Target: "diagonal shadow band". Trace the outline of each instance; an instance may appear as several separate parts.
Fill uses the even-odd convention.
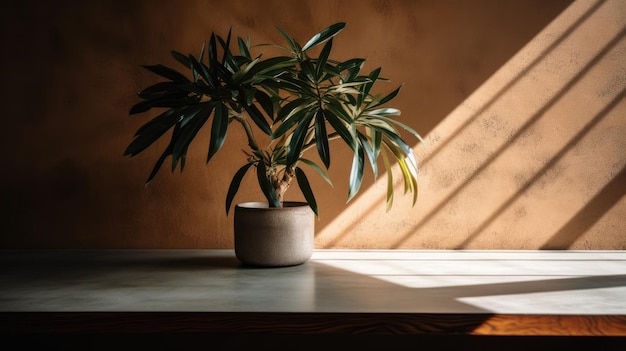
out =
[[[562,43],[571,36],[573,32],[594,14],[606,0],[600,0],[592,6],[565,30],[562,34],[540,53],[510,81],[503,87],[480,108],[472,114],[469,118],[438,146],[438,148],[424,158],[422,162],[426,163],[432,159],[461,133],[465,128],[476,120],[480,115],[486,111],[506,93],[512,89],[516,84],[543,61],[546,56],[552,52]]]
[[[482,222],[480,226],[473,231],[457,248],[464,248],[493,222],[508,208],[518,199],[550,169],[560,160],[564,157],[567,152],[571,149],[595,126],[620,102],[626,97],[626,88],[624,88],[609,104],[605,106],[601,112],[599,113],[582,129],[556,154],[539,170],[519,188],[519,190],[495,211],[491,214],[489,218]],[[578,234],[582,235],[583,231]]]
[[[626,194],[626,190],[624,186],[626,183],[626,166],[597,194],[548,240],[540,249],[548,250],[561,249],[567,249],[579,238],[596,223]]]
[[[572,79],[566,83],[560,91],[556,94],[540,109],[519,129],[510,137],[508,144],[504,144],[489,157],[466,178],[469,180],[473,179],[478,175],[485,171],[489,165],[507,149],[510,144],[524,135],[530,127],[536,123],[554,105],[595,66],[596,66],[605,55],[623,39],[626,34],[626,28],[624,28],[612,38],[593,59],[588,62]],[[413,233],[434,218],[450,200],[457,196],[466,185],[467,187],[468,180],[451,192],[417,224],[392,247],[399,248],[404,242],[410,238]],[[487,224],[493,221],[497,217],[492,215],[489,219],[463,241],[457,248],[463,248],[479,233],[485,228]],[[621,91],[594,120],[598,120],[598,116],[603,116],[623,98],[624,91]],[[536,181],[538,177],[537,174],[521,188],[528,188],[532,182]],[[546,171],[549,167],[543,167],[539,173]],[[551,161],[546,166],[553,165],[555,161]],[[519,198],[521,190],[515,195]],[[501,213],[503,206],[496,213]],[[510,205],[510,199],[506,204]]]
[[[543,61],[545,57],[555,50],[559,45],[572,35],[572,33],[593,15],[607,0],[599,0],[591,6],[579,17],[573,22],[548,46],[542,51],[508,83],[504,86],[479,109],[472,114],[465,123],[457,129],[444,141],[434,150],[421,161],[424,165],[432,159],[462,132],[469,125],[485,111],[502,97],[506,93],[512,89],[515,85],[538,65]],[[332,240],[330,240],[327,246],[332,247],[336,245],[346,234],[345,232],[336,235]],[[366,216],[375,208],[373,203],[361,216]],[[440,210],[443,205],[437,207],[426,216],[425,221],[431,214]],[[394,185],[394,188],[398,186],[402,180],[398,179]],[[402,239],[395,247],[396,249],[403,241]],[[356,222],[360,216],[352,220]],[[356,201],[359,196],[357,195]]]

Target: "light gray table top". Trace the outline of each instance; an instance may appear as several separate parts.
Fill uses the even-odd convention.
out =
[[[24,251],[0,251],[0,312],[99,312],[103,311],[206,312],[250,312],[471,313],[589,315],[626,315],[626,251],[481,251],[317,250],[310,261],[303,265],[283,268],[253,268],[240,265],[231,250],[67,250],[49,251],[28,250]]]

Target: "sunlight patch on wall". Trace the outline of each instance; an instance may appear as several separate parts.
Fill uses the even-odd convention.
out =
[[[619,196],[598,199],[604,188],[623,173],[626,166],[626,106],[624,95],[626,88],[626,3],[621,1],[581,1],[574,3],[514,56],[426,136],[426,149],[416,145],[415,151],[421,161],[419,182],[420,194],[417,205],[411,209],[408,197],[397,196],[394,208],[387,215],[384,208],[385,178],[380,178],[332,222],[320,231],[316,239],[319,247],[448,249],[453,248],[539,249],[575,217],[584,224],[589,222],[585,232],[570,234],[554,248],[582,248],[626,247],[625,202],[620,200],[626,191],[626,184],[612,188]],[[606,205],[606,212],[586,216],[585,206],[593,199]],[[606,236],[606,240],[598,240],[590,247],[580,238]],[[400,182],[397,187],[398,196],[402,191]]]

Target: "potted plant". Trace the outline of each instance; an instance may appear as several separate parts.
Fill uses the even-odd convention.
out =
[[[374,85],[381,80],[379,67],[368,74],[360,73],[365,60],[358,57],[338,62],[330,57],[334,37],[345,27],[346,23],[336,23],[317,33],[303,46],[278,27],[286,40],[285,54],[264,58],[260,55],[253,56],[251,51],[267,45],[251,46],[249,39],[238,37],[235,44],[230,31],[225,39],[212,33],[208,45],[203,45],[198,57],[173,51],[172,56],[189,71],[189,77],[174,69],[161,65],[143,66],[148,70],[166,79],[139,92],[140,101],[130,108],[130,115],[164,107],[163,112],[143,125],[125,151],[125,155],[136,156],[171,130],[170,141],[149,175],[148,183],[153,179],[167,158],[171,158],[171,169],[184,168],[188,147],[201,128],[210,128],[207,163],[221,149],[231,124],[240,124],[245,130],[247,149],[243,166],[235,173],[226,194],[226,214],[231,209],[233,200],[246,173],[254,169],[261,189],[267,201],[240,204],[235,207],[235,250],[240,261],[257,265],[280,266],[299,264],[309,259],[312,253],[314,216],[318,214],[318,206],[305,170],[313,170],[331,184],[326,172],[331,163],[331,143],[335,140],[343,141],[354,152],[349,180],[348,202],[359,191],[367,158],[375,177],[378,172],[378,158],[382,157],[388,180],[387,207],[391,206],[394,194],[390,159],[398,162],[407,192],[413,193],[413,205],[417,196],[417,166],[411,147],[401,138],[400,128],[422,141],[417,132],[395,118],[401,114],[398,109],[383,106],[397,96],[400,86],[387,94],[374,94]],[[295,180],[307,203],[284,202],[282,198]],[[305,155],[316,150],[322,166]],[[263,133],[270,144],[260,146],[257,133]],[[282,210],[294,213],[296,219],[285,219]],[[293,233],[300,228],[306,229],[305,233]],[[311,54],[317,46],[318,55]]]

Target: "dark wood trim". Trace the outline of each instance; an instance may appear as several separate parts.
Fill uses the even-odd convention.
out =
[[[626,316],[556,315],[504,315],[482,314],[425,314],[403,313],[332,313],[234,312],[2,312],[0,316],[0,334],[130,334],[163,333],[184,334],[263,333],[347,335],[366,334],[395,335],[454,335],[505,336],[626,336]]]

